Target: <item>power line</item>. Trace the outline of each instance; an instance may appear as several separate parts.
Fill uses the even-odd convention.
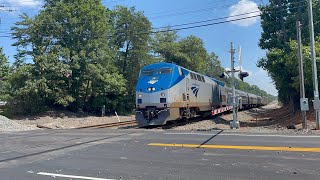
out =
[[[215,9],[228,7],[236,4],[233,4],[235,3],[221,6],[217,6],[206,8],[199,9],[186,11],[182,12],[179,12],[171,14],[168,14],[156,16],[147,17],[151,19],[157,18],[170,16],[174,16],[183,15],[189,13],[196,13],[208,11]],[[38,10],[41,8],[27,8],[29,9],[24,8],[24,10]],[[240,2],[240,4],[245,4],[249,3],[254,2],[256,1],[252,1],[248,2],[246,1],[244,2]],[[163,13],[164,12],[159,12],[157,13],[153,13],[149,14],[147,13],[144,15],[159,14]],[[64,4],[69,4],[74,5],[74,3],[66,3]],[[208,3],[211,4],[219,4],[216,2],[214,3]],[[220,0],[222,1],[218,1],[218,2],[222,2],[227,0]],[[10,6],[13,7],[21,7],[19,6]],[[19,11],[17,10],[11,9],[13,10],[11,11]],[[171,12],[173,11],[177,11],[175,10],[171,10]],[[256,3],[258,3],[257,1]],[[238,2],[237,4],[239,4]]]
[[[148,18],[153,19],[163,17],[167,17],[182,15],[189,14],[200,13],[213,10],[218,9],[220,9],[230,7],[236,4],[234,4],[233,2],[233,4],[229,4],[221,6],[217,6],[206,8],[199,9],[187,11],[175,13],[163,15],[155,16],[148,17]],[[248,4],[253,2],[251,1],[246,1],[237,3],[238,4]]]
[[[182,30],[198,28],[203,27],[210,26],[214,25],[227,23],[232,22],[248,19],[258,17],[261,15],[255,15],[253,16],[246,17],[235,19],[223,21],[212,23],[205,24],[194,26],[185,27],[181,28],[171,29],[156,31],[151,31],[139,33],[138,33],[134,35],[145,34],[154,34],[164,32],[178,31]],[[103,36],[97,36],[97,38],[101,38]],[[0,36],[1,37],[11,37],[9,36]],[[114,37],[115,35],[111,36],[106,36],[109,37]]]
[[[44,6],[43,2],[41,1],[23,1],[23,3],[30,2],[30,3],[35,2],[40,2],[39,4],[31,5],[22,5],[21,3],[15,2],[9,2],[1,3],[0,6],[0,12],[2,11],[13,12],[17,11],[17,12],[22,10],[20,9],[27,10],[41,10]],[[104,3],[125,1],[127,0],[114,0],[108,1],[106,0],[102,0],[101,3],[103,4],[104,1],[106,2]],[[62,5],[71,4],[69,5],[73,5],[76,3],[65,3]],[[38,8],[31,8],[27,6],[33,6]]]
[[[146,11],[145,15],[155,15],[160,14],[173,12],[177,11],[186,10],[191,10],[188,8],[183,8],[179,9],[172,9],[167,11],[157,12],[147,13]],[[216,1],[213,3],[206,3],[206,5],[211,4],[209,5],[216,4],[222,4],[219,2],[225,2],[228,0],[219,0],[221,1]]]
[[[238,14],[230,16],[226,16],[217,18],[211,19],[200,21],[193,22],[180,24],[170,26],[170,27],[174,27],[188,25],[201,23],[206,22],[218,20],[224,19],[228,18],[233,17],[241,16],[254,13],[260,13],[260,10],[256,11],[253,11],[245,13]],[[74,23],[68,22],[63,22],[47,23],[36,23],[39,24],[43,25],[47,25],[54,24],[52,25],[61,24],[81,24],[89,22],[92,22],[90,21],[83,21]],[[169,26],[165,26],[161,27],[153,28],[154,29],[159,29],[166,28]],[[4,24],[12,24],[10,23],[1,23]]]
[[[216,7],[218,6],[206,8],[193,10],[182,12],[175,13],[163,15],[155,16],[147,17],[151,19],[162,17],[172,16],[188,14],[192,13],[196,13],[200,12],[209,11],[214,9],[218,9],[230,7],[234,5],[244,4],[248,4],[254,2],[258,5],[258,2],[253,0],[254,1],[249,1],[241,2],[241,1],[235,4],[231,4],[220,6]],[[304,1],[300,1],[298,2],[294,2],[287,5],[283,5],[275,7],[272,8],[286,7],[290,5],[293,5],[299,3],[306,2]]]
[[[18,7],[19,5],[19,7],[22,6],[22,7],[29,6],[33,6],[31,5],[22,5],[22,3],[41,3],[37,5],[43,5],[43,1],[41,0],[33,0],[27,1],[29,0],[23,0],[23,1],[19,3],[20,2],[4,2],[0,3],[3,4],[14,5]],[[126,0],[101,0],[101,3],[108,3],[112,2],[111,3],[115,2],[128,1]],[[63,4],[75,4],[73,3],[66,3],[66,2]],[[62,1],[58,2],[59,3]]]
[[[261,16],[260,15],[259,13],[259,15],[255,15],[241,18],[229,20],[218,22],[206,24],[200,25],[192,26],[181,28],[172,29],[166,30],[161,30],[153,33],[166,32],[173,31],[177,31],[181,30],[190,29],[209,26],[213,25],[222,24],[224,24],[225,23],[238,21],[252,18],[257,17]]]
[[[207,22],[218,20],[225,19],[232,17],[242,16],[245,15],[255,13],[260,13],[260,9],[259,11],[255,11],[244,13],[231,16],[227,16],[211,19],[205,20],[193,22],[180,24],[174,25],[169,26],[170,28],[173,27],[183,26],[187,25],[196,24]],[[153,28],[155,29],[159,29],[168,28],[168,26],[164,26],[163,27]]]
[[[217,20],[224,19],[231,17],[243,16],[244,15],[255,13],[259,13],[260,11],[261,10],[256,10],[258,11],[255,11],[239,14],[231,16],[220,17],[218,18],[211,19],[200,21],[193,22],[181,24],[169,26],[160,27],[156,28],[152,28],[155,29],[160,29],[164,28],[173,27],[181,26],[195,24],[206,22],[213,21]],[[49,24],[47,25],[54,24],[81,24],[89,22],[87,21],[82,21],[80,22],[73,23],[69,22],[62,22],[46,23],[42,22],[37,24],[45,24],[43,25]],[[287,5],[281,5],[283,6],[271,7],[274,9],[278,8],[287,7]],[[299,1],[301,2],[290,3],[293,4],[300,3],[305,1]],[[292,8],[287,8],[290,9],[294,9],[294,7],[290,7]],[[4,24],[12,24],[10,23],[1,23]]]
[[[210,26],[214,25],[227,23],[232,22],[248,19],[258,17],[261,15],[253,15],[255,16],[251,16],[235,19],[223,21],[212,23],[205,24],[193,26],[186,27],[180,28],[171,29],[155,31],[150,31],[133,34],[135,35],[152,34],[154,34],[164,32],[180,31],[182,30],[198,28],[203,27]],[[112,37],[116,36],[116,34],[111,36],[110,35],[105,37]],[[96,36],[97,39],[98,38],[104,37],[102,36]],[[95,37],[87,37],[90,38],[96,38]],[[67,36],[66,33],[65,35]],[[6,35],[5,37],[7,37]]]
[[[177,31],[181,30],[197,28],[202,27],[209,26],[213,25],[226,23],[231,22],[238,21],[242,20],[256,17],[260,16],[260,14],[258,15],[250,16],[236,19],[226,20],[228,21],[223,21],[212,23],[205,24],[193,26],[186,27],[180,28],[171,29],[156,31],[152,31],[141,33],[144,34],[152,34],[162,32]],[[220,18],[213,19],[209,20],[206,20],[206,22],[215,20],[224,19],[229,18],[227,17],[222,17]],[[232,17],[243,16],[243,14],[250,14],[253,12],[248,12],[250,13],[245,13],[237,15],[235,15]],[[200,23],[198,22],[193,22],[191,23],[186,23],[183,25],[189,25],[197,23]],[[303,6],[298,6],[296,7],[292,7],[289,9],[295,9],[301,7],[305,7]],[[168,26],[167,28],[175,27],[177,26],[181,26],[181,23],[180,25]],[[283,11],[288,9],[284,9],[282,10],[275,11],[278,12]],[[68,34],[64,34],[63,36],[69,36]],[[9,36],[0,36],[1,37],[11,37]],[[155,30],[161,28],[152,28]],[[102,36],[98,36],[99,39]],[[106,36],[109,37],[114,37],[112,36]],[[135,34],[138,35],[140,34]],[[94,38],[93,36],[92,38]]]

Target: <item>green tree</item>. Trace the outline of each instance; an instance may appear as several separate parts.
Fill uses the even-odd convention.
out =
[[[257,64],[257,66],[266,69],[274,82],[279,93],[279,98],[283,103],[290,102],[297,105],[299,102],[298,73],[298,64],[296,48],[297,44],[290,40],[296,39],[296,31],[295,24],[298,19],[303,23],[302,32],[302,36],[303,44],[307,45],[309,42],[308,15],[306,6],[308,2],[304,1],[304,2],[293,0],[284,0],[280,1],[276,0],[271,0],[269,4],[259,8],[262,12],[261,19],[262,19],[261,24],[263,31],[260,39],[259,46],[263,49],[268,50],[266,57],[261,59]],[[320,21],[320,5],[319,1],[314,1],[313,7],[314,9],[315,35],[320,36],[320,23],[316,23]],[[310,62],[308,56],[304,56],[306,74],[305,72],[306,84],[306,91],[310,92],[312,85],[312,80],[310,84],[311,73],[307,72],[310,68]]]
[[[28,56],[32,58],[33,62],[32,64],[19,67],[18,72],[22,69],[27,68],[29,73],[27,82],[19,84],[13,83],[14,90],[18,93],[22,90],[26,97],[33,94],[38,95],[42,103],[38,103],[41,108],[44,104],[51,107],[57,106],[67,107],[73,110],[88,109],[95,111],[106,103],[106,95],[120,96],[124,91],[125,81],[114,66],[116,54],[108,37],[112,35],[112,25],[109,20],[110,12],[102,5],[101,0],[45,0],[45,4],[39,14],[32,18],[29,17],[25,14],[21,15],[22,20],[12,27],[14,38],[18,41],[12,45],[18,48],[19,65],[24,57]],[[22,75],[15,78],[24,78]]]
[[[159,61],[167,62],[171,62],[184,67],[191,69],[192,67],[191,67],[189,62],[190,60],[188,56],[182,52],[181,51],[181,47],[179,42],[178,39],[179,38],[176,31],[171,31],[168,27],[165,31],[156,33],[152,41],[152,46],[153,52],[155,57],[157,57]]]
[[[150,42],[151,38],[150,34],[151,30],[151,24],[149,20],[144,15],[142,12],[136,11],[134,7],[129,8],[121,6],[116,6],[112,13],[112,18],[114,29],[116,35],[114,39],[116,45],[118,50],[118,60],[117,64],[122,73],[128,82],[128,93],[131,94],[135,93],[135,86],[138,78],[138,74],[141,67],[145,65],[150,63],[151,57],[149,53],[150,51]]]
[[[158,33],[154,36],[153,43],[153,49],[154,53],[160,55],[160,60],[167,62],[173,62],[184,67],[189,69],[195,71],[202,73],[206,73],[208,71],[207,67],[211,62],[210,58],[204,46],[203,41],[199,38],[191,35],[179,40],[177,35],[175,31],[170,31],[170,29],[166,29],[168,30],[163,32]]]
[[[11,72],[11,69],[9,65],[8,58],[4,53],[2,47],[0,47],[0,100],[8,100],[9,97],[8,90],[9,87],[8,78]]]
[[[216,54],[212,52],[209,56],[209,60],[208,60],[206,65],[205,74],[211,77],[217,78],[221,79],[218,77],[225,71],[223,67],[222,68],[221,63]]]
[[[178,36],[176,32],[174,31],[170,31],[170,29],[166,29],[167,31],[160,32],[155,34],[152,39],[151,43],[152,47],[152,50],[154,54],[154,56],[159,57],[160,61],[166,61],[166,62],[177,59],[178,58],[174,56],[178,56],[179,52]]]
[[[180,52],[184,54],[188,57],[188,62],[186,62],[187,68],[189,68],[193,70],[201,73],[205,73],[206,66],[209,60],[208,54],[204,46],[203,40],[195,36],[191,35],[192,36],[188,36],[180,41],[179,40]]]
[[[3,49],[4,48],[0,47],[0,79],[2,80],[7,79],[5,78],[9,75],[10,69],[9,63],[8,61],[8,57],[4,54]]]

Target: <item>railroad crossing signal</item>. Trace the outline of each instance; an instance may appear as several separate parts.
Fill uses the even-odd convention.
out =
[[[238,77],[239,75],[239,77],[243,82],[243,78],[249,76],[249,73],[248,72],[244,72],[240,71]]]

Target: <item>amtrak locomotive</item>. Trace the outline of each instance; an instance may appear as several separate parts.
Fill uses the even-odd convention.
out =
[[[136,88],[136,117],[139,127],[154,125],[164,125],[166,122],[183,118],[191,118],[197,116],[204,116],[212,113],[215,109],[219,109],[230,106],[232,97],[232,89],[225,86],[225,83],[216,79],[200,74],[177,65],[176,64],[160,62],[143,67],[140,73]],[[237,90],[235,91],[240,104],[239,108],[246,108],[255,107],[267,104],[267,98]]]

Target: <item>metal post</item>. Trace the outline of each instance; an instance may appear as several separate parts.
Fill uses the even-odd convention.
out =
[[[302,100],[300,102],[304,99],[305,99],[305,95],[304,80],[303,62],[302,52],[301,39],[301,26],[300,21],[297,21],[296,24],[297,32],[298,50],[298,55],[299,67],[299,71],[300,89],[300,97]],[[306,111],[303,109],[302,104],[300,105],[302,116],[302,121],[303,129],[305,129],[307,128]]]
[[[105,105],[103,105],[101,109],[102,117],[106,116],[105,115]]]
[[[313,85],[314,91],[314,100],[313,105],[315,110],[316,120],[316,129],[319,130],[319,112],[320,106],[319,97],[318,84],[317,71],[316,58],[315,49],[314,34],[313,19],[312,4],[312,0],[308,0],[308,6],[309,24],[310,37],[311,45],[311,50],[312,68]]]
[[[258,114],[257,109],[259,108],[255,108],[255,114],[256,122],[256,126],[258,126]]]
[[[231,123],[230,124],[230,128],[237,128],[237,130],[240,126],[239,123],[237,119],[236,109],[237,107],[236,102],[235,85],[235,74],[234,76],[235,70],[234,65],[235,61],[234,59],[235,49],[233,48],[233,44],[231,41],[231,52],[230,50],[231,56],[231,67],[232,83],[232,101],[233,111],[232,109],[233,113],[233,119]]]

